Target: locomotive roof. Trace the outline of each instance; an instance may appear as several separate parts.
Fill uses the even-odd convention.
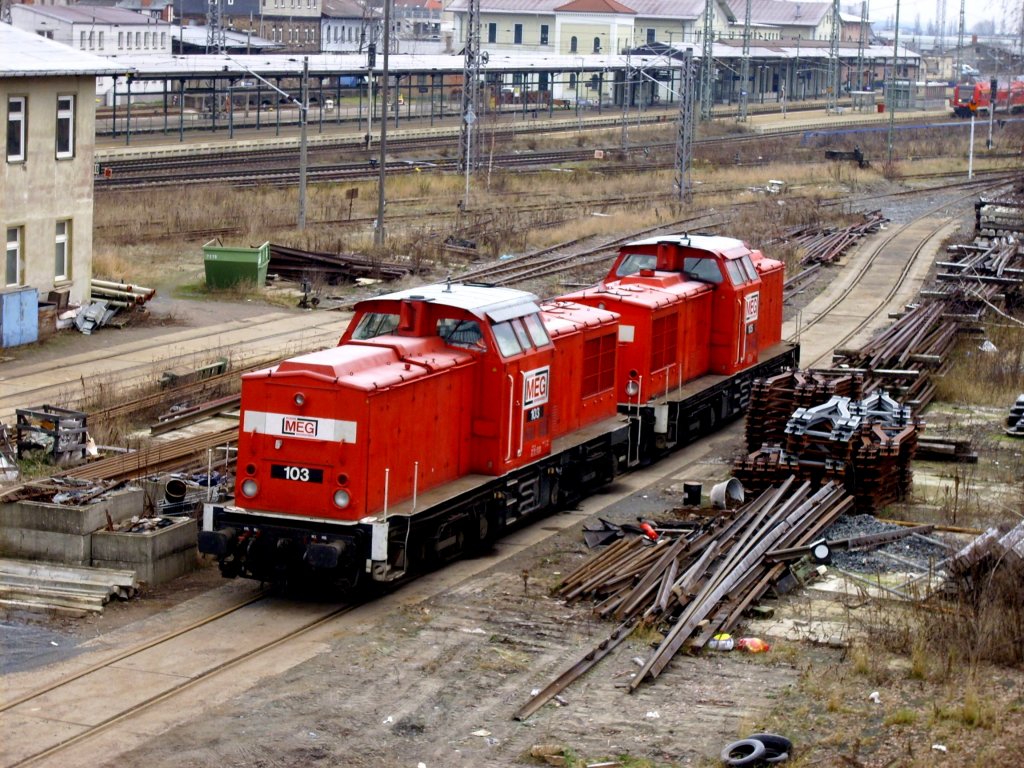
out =
[[[482,319],[486,317],[493,322],[497,322],[538,312],[537,296],[529,292],[508,288],[497,287],[478,284],[450,283],[446,282],[422,286],[374,297],[373,301],[390,300],[397,301],[413,299],[423,300],[437,305],[451,307],[469,311]]]
[[[626,244],[626,248],[635,246],[654,245],[661,243],[672,243],[685,247],[690,247],[701,250],[720,252],[727,256],[735,255],[730,251],[741,250],[745,253],[749,253],[749,248],[739,239],[719,235],[680,234],[656,236],[640,240],[632,241]]]

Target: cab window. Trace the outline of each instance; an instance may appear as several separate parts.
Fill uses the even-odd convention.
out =
[[[722,282],[723,277],[719,267],[715,259],[702,257],[685,257],[683,265],[683,271],[688,275],[698,280],[717,284]]]
[[[362,316],[352,335],[353,340],[364,340],[383,335],[393,334],[398,326],[399,318],[398,314],[384,313],[374,313],[370,312]]]
[[[525,315],[522,319],[531,338],[534,346],[539,348],[545,346],[550,343],[550,338],[547,333],[540,318],[536,315]]]
[[[740,286],[747,282],[745,273],[739,261],[737,260],[727,260],[725,264],[729,277],[733,285]]]
[[[530,349],[531,343],[528,335],[521,321],[518,318],[510,321],[510,322],[522,349],[526,350]]]
[[[647,269],[654,270],[657,265],[657,255],[633,253],[626,256],[616,270],[616,276],[620,278],[637,273],[642,270]]]
[[[449,345],[473,350],[482,351],[488,349],[479,324],[476,320],[452,318],[445,318],[437,320],[437,334]]]
[[[492,325],[492,330],[500,352],[503,357],[510,357],[523,353],[523,348],[510,322],[506,321]]]
[[[758,278],[758,274],[752,261],[748,255],[745,255],[739,259],[750,281],[756,281]]]

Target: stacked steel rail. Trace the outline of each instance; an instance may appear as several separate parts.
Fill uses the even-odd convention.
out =
[[[596,614],[620,622],[614,631],[514,714],[516,719],[524,720],[614,649],[639,626],[653,626],[664,631],[665,639],[656,647],[628,687],[631,693],[646,681],[658,677],[676,653],[684,648],[701,649],[716,633],[732,631],[750,605],[761,598],[786,571],[787,566],[766,556],[771,551],[808,545],[853,505],[853,499],[831,482],[814,491],[809,480],[799,484],[791,477],[734,512],[721,514],[697,528],[662,529],[659,541],[653,544],[640,538],[618,541],[568,575],[556,592],[568,601],[590,598],[597,601]]]

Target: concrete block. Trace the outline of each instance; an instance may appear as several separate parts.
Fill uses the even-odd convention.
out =
[[[143,513],[145,494],[141,488],[133,487],[113,492],[90,504],[79,506],[65,505],[29,500],[12,502],[0,506],[0,528],[20,528],[82,536],[105,527],[107,523],[107,514],[115,522],[120,522]]]
[[[197,564],[197,547],[198,521],[193,518],[184,518],[172,525],[152,531],[140,533],[97,531],[92,538],[92,566],[97,567],[135,570],[138,580],[153,585],[163,583],[194,569]]]
[[[80,535],[13,527],[0,527],[0,556],[5,557],[48,561],[78,566],[89,566],[92,560],[91,545],[92,539],[90,535]]]
[[[119,561],[94,561],[94,567],[129,569],[134,571],[138,580],[150,586],[160,585],[192,571],[198,567],[198,550],[194,545],[192,548],[167,556],[157,561],[152,561],[141,563],[131,563]]]

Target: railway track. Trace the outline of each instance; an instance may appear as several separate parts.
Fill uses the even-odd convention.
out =
[[[911,276],[919,266],[918,259],[926,246],[950,223],[946,218],[936,221],[927,218],[977,194],[972,192],[960,196],[953,202],[947,200],[931,209],[922,216],[885,232],[883,236],[871,243],[868,255],[857,262],[848,280],[834,284],[835,290],[813,308],[813,316],[804,323],[802,315],[797,318],[786,340],[800,342],[802,347],[801,367],[813,368],[830,363],[832,350],[845,346],[875,323],[899,294],[904,291]],[[856,317],[840,335],[825,325],[837,313],[846,317]],[[815,332],[814,344],[806,344],[805,335],[810,331]],[[895,247],[901,238],[908,240],[902,247]],[[867,282],[870,275],[874,281]]]
[[[186,711],[195,704],[186,696],[206,684],[231,679],[243,664],[259,660],[350,613],[356,605],[318,604],[276,600],[263,591],[180,628],[142,642],[32,688],[0,704],[0,727],[7,736],[2,768],[45,765],[67,767],[79,764],[65,753],[77,747],[79,757],[90,750],[89,745],[105,737],[116,736],[116,730],[160,706],[175,705]]]
[[[299,183],[295,146],[284,149],[227,150],[211,151],[204,149],[169,157],[119,159],[104,156],[101,149],[97,162],[104,170],[95,180],[96,190],[153,188],[175,184],[228,184],[237,188],[263,184],[290,186]],[[319,144],[309,149],[312,164],[307,175],[309,182],[335,182],[374,178],[380,172],[376,165],[377,151],[366,148],[358,135],[345,135],[334,141]],[[388,161],[385,168],[390,175],[420,171],[449,172],[456,169],[458,160],[442,157],[439,151],[452,147],[457,135],[446,128],[438,135],[425,135],[420,131],[411,136],[394,135],[387,141],[391,154],[431,153],[426,157]],[[553,152],[502,153],[488,158],[489,165],[506,168],[592,160],[596,149],[609,156],[630,157],[639,154],[672,153],[675,142],[645,142],[628,150],[619,145]],[[750,133],[698,138],[693,143],[695,152],[725,145],[741,148],[747,145],[761,146],[767,141],[807,135],[806,127],[782,127],[768,135]],[[546,133],[581,129],[586,123],[551,126],[526,129],[518,124],[498,124],[501,134]],[[343,153],[358,155],[357,161],[316,163],[318,158],[332,160]],[[657,165],[672,168],[672,161],[663,161]],[[593,130],[605,130],[609,127],[603,123]]]
[[[343,329],[342,317],[332,312],[318,313],[316,322],[311,322],[308,316],[273,313],[221,331],[212,339],[208,329],[196,328],[164,337],[163,348],[154,351],[147,340],[128,347],[135,353],[116,360],[110,359],[103,351],[66,356],[56,371],[52,362],[23,367],[11,377],[0,381],[0,420],[12,424],[16,409],[50,403],[77,410],[98,411],[105,410],[92,405],[105,391],[114,394],[145,390],[157,381],[161,371],[174,367],[208,363],[219,355],[228,358],[232,367],[244,369],[279,358],[284,353],[294,354],[326,346],[337,341]],[[195,339],[207,339],[210,346],[199,356],[193,347]],[[96,371],[88,378],[75,374],[76,370]],[[111,416],[117,416],[117,409],[112,409]]]

